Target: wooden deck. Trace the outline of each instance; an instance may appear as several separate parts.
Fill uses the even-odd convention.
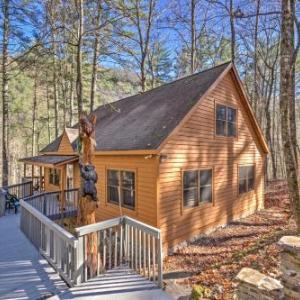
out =
[[[131,269],[125,266],[116,268],[109,270],[104,274],[70,289],[57,296],[50,298],[51,300],[66,299],[85,299],[102,300],[106,299],[131,300],[169,300],[173,299],[168,294],[157,287],[157,285],[138,274]]]

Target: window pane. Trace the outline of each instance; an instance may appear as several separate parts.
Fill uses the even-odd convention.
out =
[[[222,121],[218,120],[216,122],[216,134],[222,136],[226,136],[226,121]]]
[[[135,185],[135,179],[134,172],[122,171],[121,173],[122,183],[122,187],[128,188],[130,189],[134,189]]]
[[[212,183],[212,171],[211,169],[209,170],[201,170],[200,173],[200,184],[201,188],[203,186],[211,185]]]
[[[254,187],[254,178],[250,178],[249,180],[248,178],[248,191],[252,190]]]
[[[251,166],[247,167],[247,172],[248,178],[254,178],[254,166]]]
[[[184,171],[184,189],[192,188],[193,187],[197,187],[198,181],[198,172],[196,171]]]
[[[247,192],[247,179],[240,179],[239,182],[239,192],[240,194],[243,193]]]
[[[111,202],[119,203],[119,196],[118,189],[119,188],[115,187],[108,186],[108,201]]]
[[[200,190],[200,202],[212,202],[212,188],[211,186],[207,186],[205,187],[201,187]]]
[[[184,206],[188,206],[192,207],[197,205],[197,188],[192,188],[194,189],[190,189],[184,190],[183,197],[184,195]]]
[[[122,189],[122,194],[123,204],[130,207],[134,208],[135,204],[135,191],[133,190]]]
[[[228,136],[231,136],[235,137],[236,135],[236,123],[234,123],[228,122]]]
[[[236,121],[236,109],[230,108],[228,106],[227,111],[227,121],[230,122],[235,123]]]
[[[239,167],[239,179],[246,179],[247,177],[247,167],[242,166],[244,167]]]
[[[119,184],[119,180],[118,171],[114,170],[108,170],[108,185],[118,186]]]
[[[134,172],[125,171],[121,171],[122,188],[121,191],[122,202],[125,206],[129,206],[132,208],[134,208],[135,202],[135,190],[134,192],[135,186],[135,176]]]
[[[216,119],[219,120],[224,120],[225,122],[226,118],[226,106],[221,105],[217,105],[216,114]]]

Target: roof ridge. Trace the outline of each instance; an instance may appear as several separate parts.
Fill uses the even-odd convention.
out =
[[[129,99],[140,95],[144,95],[149,93],[155,90],[157,90],[166,86],[177,82],[182,80],[196,76],[201,74],[202,73],[216,69],[223,66],[227,64],[229,65],[229,64],[233,62],[230,60],[228,61],[213,67],[206,69],[200,71],[196,73],[188,75],[182,77],[169,82],[165,83],[161,85],[151,89],[144,92],[141,92],[124,98],[118,99],[118,100],[100,105],[91,112],[90,114],[92,114],[99,109],[107,105],[112,105],[116,103],[120,102],[123,100]]]

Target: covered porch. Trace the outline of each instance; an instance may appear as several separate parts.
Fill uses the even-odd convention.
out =
[[[18,161],[25,163],[24,164],[24,172],[22,182],[32,181],[32,185],[33,191],[42,192],[44,191],[49,192],[55,192],[60,191],[67,190],[79,187],[79,178],[78,155],[45,155],[47,154],[23,158]]]

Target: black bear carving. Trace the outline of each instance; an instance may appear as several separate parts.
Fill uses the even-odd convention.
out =
[[[89,164],[85,165],[84,165],[81,163],[79,164],[80,168],[80,172],[81,176],[84,180],[83,193],[82,197],[89,196],[93,199],[92,200],[97,202],[98,200],[97,194],[96,183],[98,179],[98,175],[97,174],[94,166]]]

